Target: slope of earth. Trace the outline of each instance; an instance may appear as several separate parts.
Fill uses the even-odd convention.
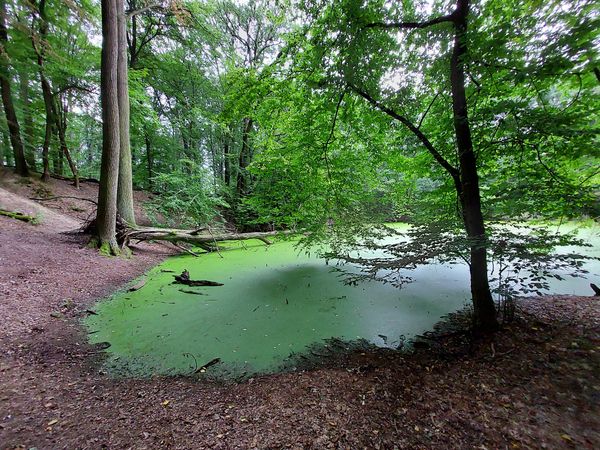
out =
[[[172,247],[157,244],[135,247],[133,259],[107,258],[86,247],[83,236],[58,233],[85,218],[94,210],[91,202],[69,199],[42,201],[45,208],[40,225],[30,225],[0,216],[0,448],[76,449],[83,448],[189,449],[200,448],[599,448],[600,350],[600,300],[590,297],[550,297],[521,300],[516,320],[492,338],[475,342],[458,333],[432,339],[430,349],[401,354],[393,353],[355,354],[317,370],[260,377],[241,384],[220,385],[190,378],[111,379],[99,369],[100,351],[88,345],[79,321],[97,299],[117,289],[173,252]],[[26,199],[66,195],[95,199],[97,185],[85,182],[78,192],[65,181],[53,180],[46,186],[34,180],[22,181],[4,170],[0,174],[0,203],[4,208],[35,207]],[[51,216],[65,227],[43,219]],[[144,194],[136,192],[138,204]]]

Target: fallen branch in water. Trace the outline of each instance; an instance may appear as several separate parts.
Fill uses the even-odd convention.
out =
[[[142,279],[138,282],[132,286],[128,289],[128,292],[131,292],[136,291],[142,288],[146,283],[146,278]]]
[[[200,367],[195,370],[194,373],[202,373],[204,372],[211,366],[219,363],[222,360],[219,358],[214,358],[212,360]]]
[[[190,275],[188,271],[184,270],[181,275],[174,275],[175,280],[174,283],[177,284],[182,284],[193,287],[196,286],[223,286],[223,284],[217,282],[206,280],[194,280],[190,279]]]
[[[180,292],[188,294],[201,295],[207,295],[201,292],[198,292],[190,290],[183,289],[179,289],[179,293]]]

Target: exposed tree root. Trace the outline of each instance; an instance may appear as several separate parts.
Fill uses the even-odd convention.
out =
[[[147,227],[131,227],[117,215],[116,226],[116,239],[118,244],[117,248],[124,252],[127,249],[132,241],[138,242],[145,241],[166,241],[172,243],[182,250],[195,256],[200,256],[180,245],[182,243],[191,244],[201,248],[207,252],[219,251],[217,243],[221,241],[244,240],[256,239],[261,241],[268,245],[272,244],[268,237],[279,235],[291,234],[291,231],[251,232],[247,233],[224,232],[220,231],[212,234],[208,228],[192,229],[188,230],[182,229]],[[85,222],[78,232],[85,234],[96,236],[96,222],[95,217]],[[113,252],[112,245],[109,254],[119,254]]]
[[[30,200],[39,201],[48,201],[60,199],[74,199],[78,200],[85,201],[92,203],[97,206],[97,202],[94,200],[86,198],[73,196],[51,196],[53,197],[38,198],[30,197]]]

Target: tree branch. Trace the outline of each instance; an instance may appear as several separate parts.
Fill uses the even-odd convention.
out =
[[[451,165],[437,150],[429,140],[418,127],[413,124],[410,120],[377,101],[366,92],[351,84],[348,84],[349,88],[366,100],[376,108],[402,123],[404,125],[417,137],[438,163],[448,172],[453,179],[458,193],[462,192],[462,188],[460,184],[460,174],[457,168]]]
[[[424,120],[431,108],[434,103],[440,94],[440,92],[438,92],[434,97],[427,108],[420,120],[418,125],[417,126],[418,129],[420,129],[422,124]]]
[[[163,9],[162,2],[157,2],[135,10],[129,10],[125,12],[125,14],[126,18],[130,18],[134,16],[138,15],[155,8],[158,8]]]
[[[376,22],[367,24],[362,28],[370,28],[393,29],[422,29],[430,27],[440,23],[450,22],[454,22],[454,13],[451,14],[437,17],[433,19],[423,22]]]

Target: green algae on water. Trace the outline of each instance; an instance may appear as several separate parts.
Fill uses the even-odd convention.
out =
[[[293,241],[278,242],[268,247],[261,242],[229,243],[227,251],[203,255],[199,258],[187,255],[173,257],[148,272],[145,286],[133,292],[120,292],[96,305],[97,314],[86,319],[91,343],[108,342],[106,368],[112,375],[137,376],[193,374],[211,361],[220,360],[206,369],[206,373],[217,378],[235,378],[261,373],[271,373],[293,364],[297,356],[331,339],[347,342],[361,342],[379,347],[396,348],[403,340],[428,330],[446,314],[460,309],[469,303],[468,267],[461,265],[444,266],[432,264],[412,271],[414,282],[400,289],[373,281],[362,282],[355,286],[346,285],[324,260],[298,252]],[[192,278],[222,282],[220,287],[189,287],[172,283],[174,275],[188,269]],[[557,290],[572,293],[588,285],[580,279],[558,285]]]

